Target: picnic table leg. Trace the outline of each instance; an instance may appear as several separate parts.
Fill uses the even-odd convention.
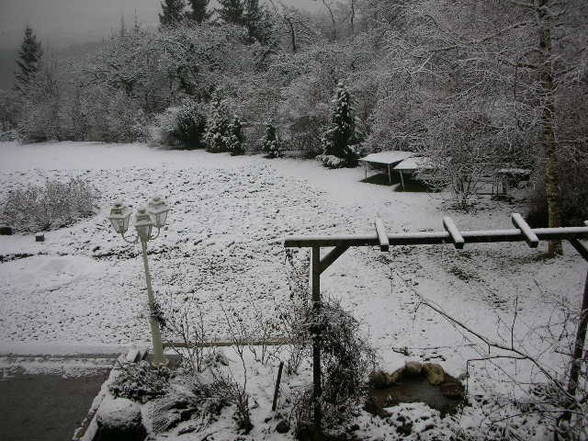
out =
[[[388,176],[389,184],[392,184],[391,171],[390,164],[387,165],[388,172]]]
[[[402,171],[399,171],[401,182],[402,188],[404,192],[405,189],[405,184],[404,182],[403,175]]]
[[[365,178],[367,181],[368,175],[368,164],[369,163],[365,162],[364,163]]]

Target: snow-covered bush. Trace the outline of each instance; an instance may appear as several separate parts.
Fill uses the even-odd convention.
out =
[[[358,156],[352,145],[357,142],[357,138],[355,128],[355,120],[351,97],[347,89],[341,81],[337,86],[336,96],[333,103],[331,122],[323,134],[322,141],[323,153],[320,158],[324,166],[330,168],[349,167],[353,167],[357,165]],[[340,159],[335,161],[332,157]]]
[[[35,232],[60,228],[71,225],[82,218],[95,214],[95,203],[98,197],[97,191],[82,179],[74,178],[66,183],[48,180],[44,186],[30,185],[10,191],[2,203],[0,218],[2,222],[12,226],[18,231]]]
[[[326,417],[336,421],[343,422],[345,416],[341,414],[341,408],[349,409],[358,404],[365,398],[367,390],[366,380],[368,375],[375,367],[375,352],[369,345],[359,329],[360,325],[358,321],[337,302],[333,300],[322,302],[320,320],[318,324],[321,339],[323,376],[323,389],[321,398],[324,403],[323,411]]]
[[[165,395],[168,389],[171,376],[171,371],[165,367],[152,367],[148,361],[142,361],[138,363],[130,363],[120,364],[118,368],[118,374],[110,385],[109,390],[115,398],[127,398],[144,403],[157,397]]]
[[[198,103],[186,99],[180,106],[167,108],[165,112],[157,117],[155,126],[151,129],[151,136],[154,141],[160,144],[181,147],[191,149],[203,147],[206,124],[206,119],[203,113],[201,113]]]
[[[230,152],[232,156],[240,155],[245,152],[244,143],[245,139],[242,130],[242,124],[239,118],[235,115],[229,125],[227,133],[228,134],[226,143],[228,151]]]
[[[265,133],[262,142],[262,149],[265,154],[267,158],[277,158],[283,156],[281,139],[279,138],[276,127],[270,122],[266,123]]]
[[[307,326],[299,328],[305,333],[299,337],[302,341],[311,342],[313,332],[320,332],[322,380],[321,410],[325,427],[333,429],[340,429],[350,419],[367,397],[367,382],[368,374],[374,369],[376,356],[374,349],[370,346],[360,332],[359,323],[352,315],[343,309],[339,303],[333,300],[328,300],[321,303],[321,311],[317,323],[312,323],[310,311],[307,315]],[[300,438],[307,435],[312,426],[312,394],[307,391],[301,394],[295,407],[296,430]]]
[[[122,90],[114,91],[109,88],[96,88],[91,91],[91,97],[83,102],[83,108],[87,120],[88,128],[86,138],[92,141],[115,142],[129,142],[144,141],[146,137],[146,116],[136,102]]]
[[[198,419],[202,430],[211,423],[217,420],[222,410],[232,404],[231,395],[227,390],[228,386],[224,379],[214,379],[208,382],[198,375],[190,378],[184,377],[177,382],[171,383],[168,394],[154,401],[152,411],[152,425],[155,432],[167,432],[181,422],[189,418],[193,420]]]
[[[205,137],[208,151],[213,153],[227,151],[228,149],[229,127],[229,121],[227,115],[228,112],[225,106],[218,95],[213,98],[207,123]]]

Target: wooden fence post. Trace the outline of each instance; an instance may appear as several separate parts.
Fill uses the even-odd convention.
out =
[[[312,246],[312,253],[311,273],[312,295],[313,327],[312,331],[313,359],[313,394],[312,398],[313,402],[313,420],[315,436],[320,436],[321,430],[321,405],[320,401],[321,393],[321,362],[320,315],[321,304],[320,287],[320,277],[321,273],[320,250],[320,246]]]

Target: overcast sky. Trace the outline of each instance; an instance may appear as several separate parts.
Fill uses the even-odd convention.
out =
[[[75,43],[81,43],[91,41],[98,41],[120,26],[121,16],[125,16],[126,23],[131,24],[135,13],[142,24],[148,26],[154,26],[158,24],[157,14],[160,10],[160,0],[0,0],[0,49],[17,48],[21,41],[25,26],[29,24],[35,31],[46,47],[60,48]],[[282,0],[283,3],[304,8],[316,8],[318,4],[316,0]]]

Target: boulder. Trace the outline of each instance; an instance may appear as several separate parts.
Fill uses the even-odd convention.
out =
[[[463,385],[457,381],[447,381],[440,385],[440,392],[446,397],[452,399],[461,400],[465,398],[465,389]]]
[[[281,420],[277,425],[275,430],[279,433],[284,434],[290,431],[290,424],[285,420]]]
[[[375,371],[369,374],[369,382],[370,386],[376,389],[384,389],[390,387],[396,383],[400,379],[404,372],[404,368],[401,368],[390,374],[390,373],[383,371]]]
[[[404,373],[408,376],[418,376],[421,374],[423,365],[420,362],[416,361],[407,361],[404,368]]]
[[[108,398],[103,401],[98,410],[96,420],[98,427],[97,435],[95,441],[143,441],[147,435],[146,431],[142,423],[141,410],[140,406],[136,403],[128,399],[122,398]]]
[[[439,385],[444,382],[445,378],[445,373],[443,368],[439,364],[431,363],[424,363],[422,366],[423,371],[429,383],[434,386]]]
[[[12,227],[5,225],[1,225],[0,228],[0,235],[13,235],[14,233],[14,231]]]

